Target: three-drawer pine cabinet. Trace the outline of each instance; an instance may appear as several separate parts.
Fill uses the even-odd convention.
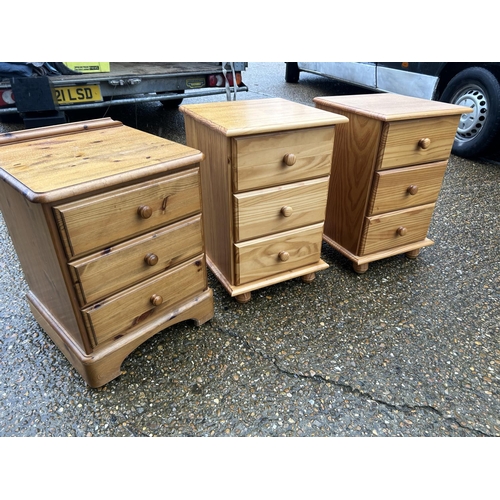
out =
[[[298,277],[307,282],[313,280],[316,272],[329,267],[320,257],[324,221],[336,125],[348,121],[345,117],[279,98],[184,105],[180,109],[184,113],[187,145],[205,153],[201,169],[207,264],[231,296],[241,303],[249,301],[253,290]]]
[[[417,258],[421,248],[434,244],[427,234],[461,115],[470,112],[470,108],[451,104],[387,93],[324,97],[313,98],[317,108],[346,116],[349,121],[337,128],[324,234],[325,241],[352,261],[354,270],[359,273],[367,271],[370,262],[403,253],[410,258]]]
[[[203,233],[200,173],[198,167],[204,156],[200,151],[124,126],[119,122],[106,118],[21,131],[0,136],[0,207],[29,287],[27,299],[35,318],[89,385],[93,387],[101,386],[119,375],[122,362],[134,349],[153,335],[178,322],[193,319],[198,326],[213,317],[213,296],[207,280]]]

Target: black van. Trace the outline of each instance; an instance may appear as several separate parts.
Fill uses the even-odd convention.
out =
[[[298,83],[300,72],[306,72],[339,80],[371,89],[376,91],[396,93],[468,106],[474,109],[472,113],[462,115],[452,150],[453,154],[467,158],[477,157],[489,153],[496,145],[496,140],[500,134],[500,63],[415,62],[286,62],[285,82]]]

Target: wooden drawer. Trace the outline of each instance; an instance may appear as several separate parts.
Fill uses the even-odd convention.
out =
[[[459,120],[459,116],[442,116],[432,118],[398,121],[384,124],[377,165],[377,169],[384,169],[431,162],[448,159],[451,150]]]
[[[322,128],[307,129],[277,133],[256,135],[232,139],[232,155],[234,187],[235,192],[289,183],[330,174],[333,147],[334,127],[320,127]]]
[[[307,181],[234,195],[234,208],[235,218],[234,235],[237,242],[313,224],[324,220],[328,193],[329,176]]]
[[[425,239],[435,205],[436,204],[429,204],[423,206],[376,216],[368,217],[365,220],[365,225],[359,255],[367,255],[376,252],[393,248]]]
[[[323,222],[305,228],[293,230],[270,237],[261,238],[234,245],[235,257],[235,283],[239,285],[268,277],[274,274],[292,270],[302,266],[313,264],[319,262],[322,242]]]
[[[89,335],[95,346],[108,340],[120,338],[138,327],[151,320],[159,317],[175,305],[206,289],[207,283],[205,261],[204,256],[201,255],[132,288],[104,300],[81,311],[89,331]],[[155,301],[159,301],[163,300],[158,305],[154,305]]]
[[[447,165],[447,160],[436,163],[375,172],[373,190],[367,214],[372,215],[395,211],[426,204],[433,203],[437,200]]]
[[[55,207],[54,210],[59,229],[68,258],[70,258],[103,248],[120,241],[141,234],[179,219],[201,211],[201,200],[199,174],[199,169],[195,168],[185,173],[143,183],[136,186],[120,189],[101,195],[90,197],[86,199]]]
[[[83,306],[117,292],[131,285],[149,278],[203,252],[201,217],[198,215],[184,221],[176,223],[139,237],[131,241],[107,248],[104,252],[97,253],[73,262],[69,266],[79,295],[80,305]]]

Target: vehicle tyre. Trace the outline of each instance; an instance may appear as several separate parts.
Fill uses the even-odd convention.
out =
[[[288,62],[284,64],[286,64],[285,75],[285,81],[288,83],[297,83],[299,80],[300,71],[297,62]]]
[[[461,116],[452,150],[453,154],[466,158],[472,158],[486,153],[494,143],[497,136],[500,132],[500,85],[497,79],[489,70],[479,67],[472,67],[462,71],[453,77],[443,91],[440,100],[449,103],[471,107],[474,110],[470,113],[465,113]]]
[[[176,109],[183,102],[183,98],[177,98],[179,99],[162,100],[161,103],[165,109]],[[159,92],[159,94],[171,94],[174,92]],[[182,94],[185,91],[181,91]]]

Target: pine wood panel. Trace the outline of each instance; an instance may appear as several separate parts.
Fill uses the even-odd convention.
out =
[[[185,118],[187,144],[204,152],[206,156],[201,165],[203,211],[208,265],[225,288],[234,296],[294,277],[311,273],[329,266],[319,259],[322,240],[321,229],[310,236],[316,241],[308,241],[309,248],[315,248],[315,257],[310,259],[311,251],[302,253],[293,259],[289,255],[278,262],[266,256],[265,245],[289,233],[288,229],[300,226],[299,232],[313,222],[323,221],[334,136],[334,125],[349,121],[346,117],[320,110],[282,99],[262,99],[250,101],[206,103],[180,106]],[[249,252],[257,256],[255,261],[248,258]],[[249,297],[239,297],[243,301]]]
[[[125,188],[55,207],[55,213],[68,256],[73,257],[101,248],[145,232],[165,224],[196,213],[201,210],[199,169],[192,169],[187,172]],[[137,213],[140,206],[149,206],[152,211],[151,217],[144,219]]]
[[[434,243],[425,237],[433,212],[428,209],[437,199],[460,116],[470,112],[472,108],[394,94],[377,93],[364,95],[317,97],[314,101],[316,108],[347,116],[349,124],[336,126],[334,155],[325,224],[324,240],[354,262],[356,272],[365,272],[370,261],[406,252],[409,257],[415,257],[419,248]],[[399,235],[396,231],[403,224],[409,227]]]
[[[201,219],[199,215],[118,245],[109,247],[104,251],[68,264],[81,292],[81,306],[85,305],[114,293],[126,287],[149,278],[154,275],[169,269],[193,256],[202,253],[203,249]],[[147,258],[155,255],[155,262],[151,266],[146,262]]]
[[[277,187],[251,191],[246,193],[242,193],[234,195],[235,207],[235,241],[241,241],[316,223],[324,221],[329,182],[329,176]]]
[[[13,243],[27,283],[32,294],[45,302],[48,310],[59,318],[62,325],[69,331],[71,336],[80,347],[87,350],[91,347],[82,337],[83,325],[79,324],[75,316],[76,306],[72,299],[72,287],[68,286],[69,276],[65,277],[61,267],[57,249],[58,241],[53,239],[43,205],[27,202],[23,196],[6,183],[0,181],[0,208]]]
[[[204,158],[202,152],[175,143],[160,145],[164,140],[126,127],[110,119],[17,132],[14,137],[0,136],[0,180],[0,205],[29,286],[28,301],[35,318],[91,386],[98,387],[120,374],[120,363],[133,349],[156,333],[172,324],[191,318],[200,324],[213,316],[213,296],[207,285],[201,216],[201,186],[198,162]],[[164,298],[149,295],[150,305],[140,310],[142,294],[154,290]],[[68,263],[77,252],[85,253],[88,257]],[[81,306],[88,300],[98,300],[82,313]],[[96,248],[102,251],[89,255]]]
[[[372,197],[367,214],[374,215],[431,203],[437,200],[447,166],[447,161],[376,172],[374,180]],[[411,194],[411,188],[418,190],[415,194]]]
[[[47,139],[64,135],[80,133],[87,133],[94,130],[112,127],[121,127],[123,124],[108,117],[80,122],[67,123],[55,125],[48,127],[44,127],[29,129],[22,129],[17,131],[0,134],[0,146],[5,145],[18,144],[42,138]]]
[[[377,169],[386,169],[415,164],[427,163],[445,159],[449,157],[458,125],[459,115],[415,120],[409,120],[385,124],[380,147],[380,157],[377,165]],[[429,140],[431,144],[425,149],[419,146],[419,142],[424,139]]]
[[[93,120],[74,127],[81,133],[55,133],[50,126],[42,129],[49,135],[29,140],[33,133],[28,131],[25,135],[20,132],[15,133],[20,143],[5,142],[4,148],[0,137],[1,161],[10,175],[1,176],[23,193],[31,201],[47,203],[101,189],[109,189],[124,183],[141,180],[150,175],[164,174],[200,161],[203,157],[202,153],[186,146],[138,130],[123,126],[118,126],[111,120],[108,127],[92,127]]]
[[[402,246],[407,244],[425,239],[432,216],[435,204],[431,204],[404,210],[370,217],[366,218],[365,228],[359,252],[356,254],[365,255],[382,251],[394,247]],[[402,235],[398,234],[398,230],[401,226],[406,229],[406,234]]]
[[[328,237],[324,236],[325,241],[340,253],[344,255],[354,263],[362,266],[374,261],[384,259],[393,256],[418,251],[424,247],[432,246],[434,242],[427,238],[423,240],[395,247],[382,251],[369,254],[362,256],[350,253],[346,249],[335,242],[335,241],[328,239]]]
[[[127,334],[143,324],[161,316],[175,305],[201,292],[207,288],[207,282],[204,256],[200,256],[180,265],[175,268],[123,292],[108,298],[82,311],[87,321],[96,346],[108,340]],[[164,301],[156,306],[152,304],[151,300],[154,295],[160,295]]]
[[[205,127],[186,114],[185,119],[186,138],[187,143],[207,153],[200,165],[202,192],[203,220],[204,225],[205,251],[206,255],[210,257],[210,261],[220,269],[224,276],[230,278],[233,274],[232,249],[233,211],[231,189],[231,161],[230,140],[210,128]]]
[[[332,167],[326,213],[324,234],[338,242],[352,253],[356,253],[358,248],[371,187],[382,126],[380,122],[360,115],[346,113],[349,123],[336,126],[335,146],[333,152]]]
[[[179,108],[186,116],[192,116],[205,126],[219,132],[227,137],[235,137],[316,127],[333,125],[346,122],[344,116],[320,112],[312,106],[306,106],[279,98],[261,99],[184,105]]]
[[[234,173],[234,191],[241,191],[283,184],[330,174],[331,167],[334,127],[322,127],[315,129],[307,129],[298,131],[234,138],[232,145],[232,158]],[[285,156],[291,154],[295,156],[295,164],[287,165],[284,160]]]
[[[297,229],[276,235],[235,244],[235,259],[236,263],[235,278],[235,284],[240,285],[251,281],[260,280],[270,276],[304,266],[318,263],[320,257],[323,227],[323,222],[309,227]]]
[[[322,109],[335,109],[337,113],[343,114],[348,113],[360,114],[384,122],[426,118],[441,116],[454,116],[472,112],[471,108],[464,106],[459,106],[443,102],[424,99],[420,99],[402,95],[390,93],[378,93],[374,94],[363,94],[339,96],[317,97],[313,99],[314,103],[322,106]]]
[[[58,318],[51,315],[41,302],[30,293],[27,298],[32,312],[36,320],[86,382],[93,388],[101,387],[121,374],[121,365],[125,358],[139,346],[154,335],[177,323],[192,319],[198,327],[213,317],[213,291],[208,287],[203,292],[171,309],[165,316],[155,318],[145,324],[140,325],[126,336],[117,338],[96,347],[90,355],[83,352],[58,322]]]

